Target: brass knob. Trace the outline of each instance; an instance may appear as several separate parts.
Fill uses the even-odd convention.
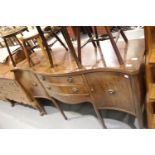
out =
[[[79,93],[79,89],[77,88],[72,88],[72,91],[75,93]]]
[[[50,89],[48,90],[51,90],[51,87],[50,86],[46,88]]]
[[[116,92],[112,89],[108,89],[108,93],[110,94],[114,94]]]
[[[70,84],[71,83],[73,82],[73,77],[68,77],[67,80]]]

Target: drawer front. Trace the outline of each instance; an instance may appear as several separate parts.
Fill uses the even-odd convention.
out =
[[[72,104],[79,103],[87,101],[89,101],[89,93],[88,89],[83,80],[82,76],[76,75],[78,76],[57,76],[59,77],[37,75],[41,82],[44,87],[49,95],[50,96],[55,98],[63,102]]]
[[[50,83],[43,83],[45,84],[44,86],[49,95],[50,96],[55,98],[59,100],[60,101],[67,103],[71,103],[72,104],[84,102],[89,101],[89,93],[87,89],[84,85],[67,86],[60,85],[62,86],[58,85],[54,85]]]
[[[109,109],[120,110],[134,114],[135,114],[134,104],[133,101],[130,81],[130,77],[128,75],[120,73],[114,72],[99,72],[97,73],[92,73],[86,74],[86,77],[90,86],[93,90],[92,95],[94,96],[95,100],[95,104],[96,104],[98,108],[104,109],[105,108]]]
[[[42,75],[38,75],[38,77],[42,82],[46,82],[44,81],[57,84],[58,82],[58,84],[61,83],[63,84],[66,83],[69,85],[76,84],[84,84],[84,82],[82,76],[78,75],[70,76],[52,76]]]
[[[83,85],[71,85],[73,86],[68,85],[68,86],[64,84],[65,85],[60,85],[52,84],[48,82],[44,82],[45,89],[46,89],[49,94],[51,93],[49,92],[52,92],[62,94],[87,94],[88,92],[87,88]]]

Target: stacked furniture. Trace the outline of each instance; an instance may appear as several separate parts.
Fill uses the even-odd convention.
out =
[[[21,74],[14,74],[13,70],[16,68],[17,69],[21,67],[22,66],[24,67],[23,63],[26,61],[28,62],[28,66],[26,67],[30,67],[30,60],[28,56],[30,53],[29,48],[29,44],[27,44],[28,48],[28,51],[25,46],[26,46],[25,42],[29,39],[38,39],[40,44],[41,44],[42,50],[40,51],[44,52],[44,50],[43,46],[41,42],[38,38],[39,38],[39,34],[35,34],[32,36],[29,37],[31,38],[22,39],[23,42],[21,42],[21,36],[19,41],[18,37],[16,36],[22,32],[23,32],[28,29],[26,27],[22,27],[20,28],[16,28],[7,32],[3,33],[1,36],[4,40],[7,50],[8,48],[9,57],[8,61],[4,64],[4,63],[0,65],[1,69],[0,79],[1,91],[0,96],[2,100],[6,100],[10,102],[13,106],[16,102],[26,105],[30,106],[38,110],[39,110],[40,114],[42,115],[46,114],[46,112],[44,108],[40,103],[38,99],[38,98],[42,98],[42,96],[43,96],[54,103],[56,107],[60,109],[60,111],[66,119],[66,118],[62,111],[59,107],[56,102],[49,98],[47,94],[44,90],[44,89],[33,72],[28,71],[24,70],[21,71]],[[16,52],[12,54],[9,47],[8,42],[7,44],[7,39],[13,38],[12,37],[16,38],[16,39],[19,44],[21,49],[19,52],[21,54],[17,54],[17,52]],[[21,57],[21,55],[25,55],[22,61],[18,61]],[[16,60],[13,55],[17,55]]]
[[[14,68],[18,67],[19,63],[26,58],[26,53],[24,53],[24,49],[22,45],[19,41],[17,37],[17,35],[27,30],[27,28],[25,27],[17,27],[19,28],[10,29],[6,32],[3,32],[1,35],[2,39],[4,39],[5,44],[8,51],[9,57],[4,63],[0,63],[0,99],[3,100],[9,101],[12,105],[13,107],[16,102],[19,103],[29,106],[30,106],[38,110],[39,110],[41,115],[46,114],[46,113],[43,106],[29,94],[29,92],[25,90],[25,89],[17,80],[14,74],[11,70]],[[12,53],[11,49],[8,43],[8,40],[13,39],[11,38],[15,39],[18,44],[20,48]]]
[[[147,110],[147,115],[148,127],[151,128],[155,128],[155,71],[154,73],[155,65],[155,27],[151,26],[146,26],[145,29],[146,52],[146,76],[147,94],[147,99],[146,97],[147,102],[146,106]]]
[[[81,48],[80,37],[80,33],[78,33],[78,27],[76,30],[78,35],[77,38],[77,45],[73,45],[69,36],[66,27],[62,27],[62,32],[69,49],[69,51],[62,47],[50,49],[48,45],[45,37],[40,27],[37,28],[44,51],[28,53],[28,50],[24,50],[26,54],[26,59],[18,63],[18,65],[12,69],[16,81],[32,100],[37,102],[37,98],[44,98],[50,100],[58,108],[66,120],[67,118],[59,105],[59,101],[68,104],[77,104],[87,102],[91,104],[97,116],[105,129],[107,125],[104,123],[104,119],[101,114],[101,110],[106,109],[110,109],[125,112],[135,116],[138,119],[139,127],[143,129],[143,114],[145,93],[143,87],[143,76],[144,56],[145,48],[144,39],[138,39],[128,40],[122,35],[126,35],[121,30],[115,39],[109,29],[109,27],[104,27],[110,39],[103,41],[96,40],[95,45],[90,43]],[[125,39],[120,39],[120,33]],[[33,65],[28,65],[32,59]],[[29,48],[25,44],[25,48]]]

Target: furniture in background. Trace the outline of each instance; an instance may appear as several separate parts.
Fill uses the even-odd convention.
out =
[[[89,40],[85,43],[83,47],[89,42],[91,41],[95,49],[96,48],[97,48],[98,45],[98,48],[101,48],[100,45],[100,41],[105,41],[103,40],[109,39],[114,50],[117,56],[118,60],[121,66],[124,63],[122,57],[116,44],[117,44],[118,38],[119,40],[120,35],[122,35],[122,37],[126,44],[128,43],[128,40],[121,28],[120,28],[116,37],[115,41],[114,38],[111,32],[111,27],[105,26],[104,27],[104,35],[108,36],[108,38],[104,39],[106,38],[99,38],[99,36],[98,31],[96,26],[93,27],[94,31],[95,39],[94,38],[91,31],[89,27],[85,27],[85,29],[89,37]],[[76,28],[77,42],[78,54],[78,58],[81,64],[81,45],[80,32],[80,28],[78,27],[74,27]],[[100,53],[102,56],[101,49],[100,49]],[[97,47],[96,44],[96,42],[97,43]]]
[[[107,33],[107,32],[105,28],[105,26],[95,26],[97,29],[98,35],[101,36],[108,34]],[[108,26],[111,31],[112,27],[113,26]],[[93,30],[93,27],[92,28]]]
[[[40,38],[40,36],[36,28],[34,26],[34,29],[29,32],[25,33],[20,39],[22,45],[23,45],[25,53],[26,53],[28,59],[29,65],[30,66],[34,65],[32,60],[31,60],[29,55],[33,52],[34,48],[35,47],[30,47],[32,46],[28,43],[31,41],[34,41],[34,39],[37,45],[38,48],[39,46],[41,50],[46,57],[47,62],[49,61],[47,53],[45,50],[45,41],[43,42]],[[60,44],[64,47],[67,52],[68,50],[68,49],[65,44],[60,38],[57,33],[58,33],[61,28],[57,27],[55,27],[47,26],[43,28],[43,32],[45,37],[46,42],[47,41],[48,50],[52,51],[51,50],[51,48],[55,43],[57,41],[59,41]],[[54,38],[57,40],[55,41],[51,44],[48,43],[52,38]]]
[[[13,39],[11,38],[15,39],[19,46],[20,44],[20,48],[24,49],[23,48],[23,47],[20,42],[18,38],[17,39],[17,35],[22,33],[23,32],[27,30],[27,27],[17,27],[19,28],[10,29],[1,33],[1,37],[4,41],[4,42],[9,54],[9,56],[11,60],[13,67],[16,67],[16,63],[14,59],[13,58],[10,48],[8,43],[8,39],[10,42],[10,38]],[[26,52],[25,55],[26,57]]]
[[[3,38],[6,45],[7,51],[9,55],[9,59],[4,63],[0,63],[0,99],[2,100],[6,100],[8,101],[14,106],[16,102],[19,103],[29,106],[30,106],[38,110],[39,110],[40,114],[42,115],[46,114],[44,107],[36,100],[30,95],[28,91],[27,92],[18,81],[16,78],[15,74],[11,71],[15,68],[19,68],[17,67],[22,66],[22,62],[24,61],[26,57],[24,54],[25,57],[22,57],[23,56],[24,52],[23,47],[19,40],[18,41],[17,35],[27,30],[27,28],[25,27],[17,27],[19,28],[15,28],[8,31],[3,31],[5,32],[1,33],[1,37]],[[18,42],[20,50],[16,52],[12,53],[10,47],[8,43],[8,38],[13,38]],[[14,56],[15,54],[16,58],[15,60]],[[22,58],[22,60],[21,61],[21,56]],[[19,60],[20,58],[20,61],[16,61]],[[2,50],[1,52],[3,52]]]
[[[76,30],[76,26],[69,26],[68,25],[67,30],[71,39],[72,40],[76,40],[77,39]],[[99,36],[102,36],[107,34],[106,29],[105,31],[105,26],[96,26],[98,33]],[[89,27],[91,30],[92,32],[93,30],[92,31],[93,27],[94,26],[78,26],[83,30],[80,30],[84,33],[86,33],[85,29],[84,31],[85,27]],[[107,26],[111,29],[112,29],[112,26]]]
[[[147,116],[147,120],[148,128],[155,128],[155,70],[154,72],[155,68],[155,27],[153,26],[146,26],[145,29],[145,34],[146,52],[146,81],[147,91],[146,102]]]

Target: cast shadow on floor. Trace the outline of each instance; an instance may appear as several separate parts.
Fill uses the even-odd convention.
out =
[[[121,122],[125,122],[123,123],[127,124],[133,129],[139,128],[137,124],[136,119],[133,115],[120,111],[112,110],[100,110],[101,113],[103,118],[105,118],[117,120]],[[92,115],[96,117],[96,115],[92,105],[89,103],[85,103],[75,104],[73,105],[59,102],[59,104],[64,111],[65,112],[74,112],[78,113],[82,115]],[[50,101],[44,99],[40,99],[41,103],[45,106],[45,105],[47,106],[51,106],[55,107],[54,106]],[[144,121],[144,128],[146,128],[146,119]],[[144,110],[144,118],[146,118],[146,112]],[[68,118],[71,119],[76,119],[74,118]]]

